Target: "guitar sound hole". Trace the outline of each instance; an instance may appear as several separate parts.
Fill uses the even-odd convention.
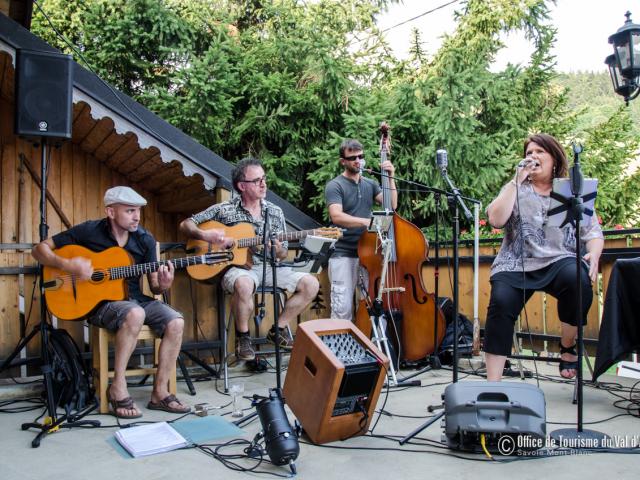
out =
[[[100,282],[104,280],[105,276],[104,272],[94,272],[91,277],[91,280],[94,282]]]

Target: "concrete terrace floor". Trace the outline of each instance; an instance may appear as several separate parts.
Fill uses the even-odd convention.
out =
[[[611,453],[588,453],[506,462],[507,457],[494,456],[498,461],[491,461],[483,454],[466,454],[445,448],[440,443],[442,429],[439,421],[425,430],[410,444],[404,446],[379,436],[402,437],[427,420],[427,405],[439,404],[441,394],[452,378],[452,371],[443,369],[420,374],[422,386],[392,389],[387,396],[384,389],[377,404],[389,414],[381,416],[374,432],[377,437],[364,436],[323,446],[314,446],[301,439],[299,456],[296,462],[299,479],[365,478],[369,479],[508,478],[528,479],[551,478],[568,475],[580,479],[601,478],[605,472],[608,478],[636,478],[640,462],[640,449],[631,454]],[[124,458],[108,443],[117,428],[84,429],[75,428],[48,434],[37,449],[30,447],[35,431],[21,431],[21,423],[35,420],[41,410],[0,414],[0,476],[2,480],[25,479],[85,479],[100,480],[123,479],[165,479],[180,480],[254,478],[276,478],[272,475],[232,471],[217,460],[195,449],[182,450],[136,459]],[[613,404],[619,398],[604,390],[586,386],[584,390],[584,426],[611,435],[616,443],[624,442],[626,446],[638,445],[640,438],[640,418],[627,415]],[[546,380],[539,382],[546,400],[547,432],[576,424],[576,407],[571,402],[573,384]],[[205,402],[212,406],[227,405],[229,397],[217,392],[214,380],[196,382],[197,396],[190,397],[185,382],[178,383],[178,397],[192,405]],[[241,365],[230,369],[230,379],[245,383],[245,395],[266,394],[268,388],[275,385],[275,373],[250,374]],[[129,389],[139,407],[144,407],[148,401],[150,385]],[[170,420],[176,416],[143,408],[143,420]],[[243,427],[245,438],[251,440],[260,429],[260,422],[256,419]],[[599,380],[619,383],[628,389],[636,383],[631,379],[605,375]],[[289,475],[289,469],[264,463],[258,469],[285,476]],[[115,425],[115,418],[107,415],[91,415],[85,418],[101,420],[103,426]],[[557,376],[557,366],[538,362],[539,372]],[[459,381],[482,381],[481,377],[460,372]],[[0,398],[6,398],[12,387],[0,387]],[[229,420],[230,406],[219,410]],[[249,401],[244,400],[247,412],[251,411]],[[629,393],[617,392],[623,398],[629,398]],[[254,462],[240,461],[247,468]],[[532,363],[526,362],[527,367],[533,369]],[[371,425],[379,418],[376,413]],[[293,414],[288,417],[293,424]]]

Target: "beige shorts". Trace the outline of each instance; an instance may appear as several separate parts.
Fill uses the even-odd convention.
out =
[[[222,284],[226,292],[233,293],[236,280],[241,277],[250,277],[254,283],[254,290],[263,283],[261,281],[263,270],[263,264],[253,265],[251,269],[232,267],[224,276],[222,280]],[[310,274],[306,273],[293,271],[290,267],[277,268],[276,274],[277,276],[277,286],[291,293],[295,293],[298,282],[304,277]],[[273,285],[272,267],[267,266],[266,271],[266,277],[265,286],[270,287]]]

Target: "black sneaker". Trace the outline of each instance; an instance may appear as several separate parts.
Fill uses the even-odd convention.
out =
[[[278,341],[279,341],[279,348],[286,350],[290,350],[293,348],[294,342],[293,338],[291,336],[288,328],[280,329]],[[267,333],[266,337],[269,342],[275,345],[275,331],[272,327]]]
[[[255,359],[255,351],[252,346],[250,336],[241,336],[236,339],[236,356],[238,360],[242,360],[247,361]]]

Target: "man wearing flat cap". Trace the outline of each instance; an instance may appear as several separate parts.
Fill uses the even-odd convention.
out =
[[[181,347],[184,322],[181,314],[166,304],[142,294],[139,277],[127,279],[129,299],[122,301],[103,301],[88,316],[89,323],[116,333],[115,349],[114,378],[106,393],[113,413],[118,418],[139,418],[142,414],[129,394],[124,373],[130,357],[134,350],[141,327],[146,323],[161,339],[158,367],[148,408],[175,413],[186,413],[191,410],[168,391],[169,376],[174,366]],[[115,246],[125,249],[137,263],[157,262],[156,241],[153,236],[139,225],[141,208],[147,204],[145,199],[128,186],[117,186],[107,190],[104,199],[106,218],[84,222],[41,242],[33,248],[32,255],[40,264],[57,268],[76,275],[81,280],[88,280],[93,272],[91,261],[82,257],[64,258],[55,254],[55,249],[72,244],[82,246],[97,253]],[[161,265],[156,272],[147,274],[151,291],[159,295],[171,286],[174,276],[174,267],[170,261],[167,266]]]

